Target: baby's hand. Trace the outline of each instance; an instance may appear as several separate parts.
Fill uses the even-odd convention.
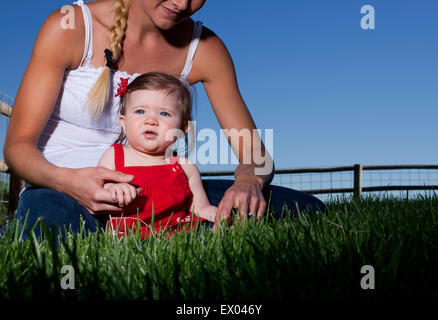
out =
[[[142,188],[137,188],[127,183],[105,183],[103,187],[104,189],[110,191],[111,195],[113,201],[118,203],[119,207],[123,207],[128,205],[136,198],[138,194],[142,192]]]

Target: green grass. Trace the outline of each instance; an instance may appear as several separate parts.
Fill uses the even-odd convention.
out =
[[[369,198],[359,201],[333,201],[328,203],[328,216],[315,215],[277,221],[242,220],[240,225],[221,230],[215,234],[201,227],[198,232],[176,234],[168,241],[161,234],[142,242],[137,236],[120,239],[106,233],[77,236],[69,235],[59,242],[49,232],[41,243],[33,237],[20,242],[20,232],[9,232],[0,243],[0,299],[35,298],[84,299],[90,298],[155,300],[160,299],[207,300],[273,300],[290,298],[311,299],[363,299],[367,300],[422,296],[438,300],[438,198],[434,196],[407,200]],[[362,265],[372,265],[375,271],[375,290],[361,290],[360,281],[363,276],[360,272]],[[59,283],[64,275],[60,272],[62,265],[72,265],[75,271],[75,290],[62,290]]]

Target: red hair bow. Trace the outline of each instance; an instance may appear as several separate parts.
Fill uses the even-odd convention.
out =
[[[121,77],[120,80],[122,80],[118,83],[117,94],[116,93],[115,97],[119,96],[121,97],[125,94],[128,83],[129,77],[127,78],[126,79]]]

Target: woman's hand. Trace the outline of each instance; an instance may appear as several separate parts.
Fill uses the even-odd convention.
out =
[[[114,211],[119,212],[123,210],[118,205],[118,199],[114,200],[110,191],[103,188],[106,182],[123,183],[128,183],[133,180],[134,176],[125,174],[121,172],[115,171],[102,167],[87,167],[89,168],[73,169],[68,169],[62,168],[64,173],[61,177],[61,181],[58,190],[59,191],[67,194],[76,200],[88,210],[92,212],[105,211]],[[141,188],[137,188],[137,195],[141,192]]]
[[[216,216],[213,231],[216,232],[218,226],[222,220],[226,220],[229,226],[233,221],[231,214],[232,209],[236,208],[240,214],[241,217],[245,217],[250,213],[257,216],[258,219],[263,217],[267,207],[267,203],[262,194],[263,183],[262,179],[256,176],[240,175],[236,179],[233,185],[225,192],[224,196],[218,206],[218,210]]]

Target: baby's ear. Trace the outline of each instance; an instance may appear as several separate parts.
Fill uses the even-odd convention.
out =
[[[125,132],[126,134],[125,125],[125,119],[124,115],[120,115],[119,118],[119,122],[122,128],[123,132]]]

